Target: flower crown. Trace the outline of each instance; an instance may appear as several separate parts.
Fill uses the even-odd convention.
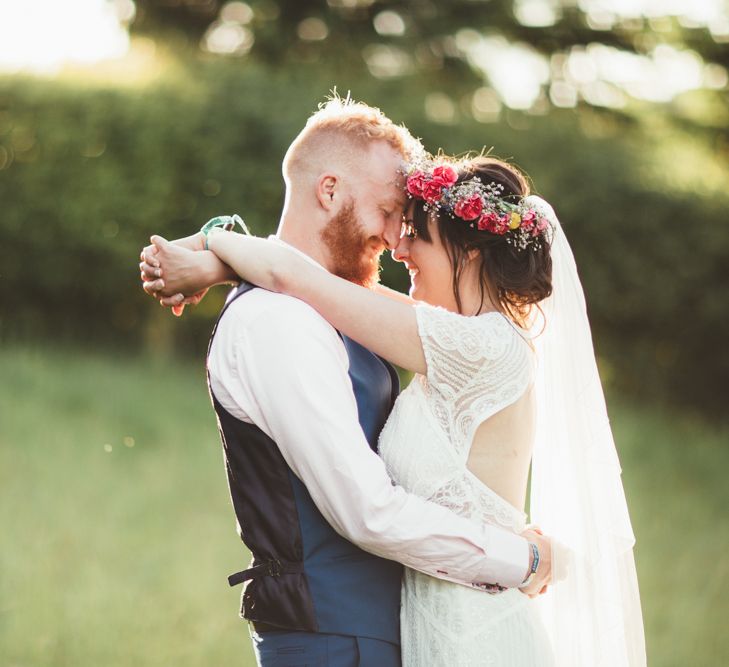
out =
[[[455,168],[449,164],[430,160],[424,160],[410,164],[406,170],[406,186],[409,197],[425,201],[424,210],[432,208],[443,211],[468,223],[470,227],[504,237],[506,242],[521,250],[531,247],[536,251],[540,246],[550,225],[548,219],[533,207],[529,206],[521,198],[517,203],[508,202],[503,194],[504,186],[492,182],[485,185],[477,176],[457,184],[458,174]]]

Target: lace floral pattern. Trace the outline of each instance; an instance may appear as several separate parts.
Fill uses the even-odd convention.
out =
[[[496,524],[521,533],[526,516],[482,483],[466,467],[472,437],[481,423],[525,394],[534,379],[533,352],[512,325],[501,315],[494,313],[467,318],[433,306],[416,306],[418,325],[427,363],[427,375],[417,375],[399,397],[380,437],[380,452],[391,477],[407,490],[442,505],[475,522]],[[518,667],[550,665],[548,642],[529,599],[516,590],[493,596],[407,569],[403,584],[402,615],[403,663],[405,667],[473,667],[480,666]]]
[[[491,313],[476,317],[464,317],[439,308],[421,305],[416,308],[419,330],[427,362],[427,375],[419,377],[438,422],[459,453],[466,455],[476,429],[481,422],[518,399],[533,380],[533,357],[526,343],[511,324],[499,313]]]

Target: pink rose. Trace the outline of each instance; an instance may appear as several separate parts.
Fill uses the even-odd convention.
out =
[[[528,209],[521,217],[521,227],[525,232],[534,231],[536,220],[536,212],[532,209]]]
[[[407,178],[407,189],[410,194],[415,197],[422,198],[423,194],[423,188],[425,181],[425,177],[424,173],[420,171],[416,171]]]
[[[497,231],[499,219],[498,215],[492,211],[486,211],[479,219],[477,224],[480,231],[488,231],[492,233],[498,233]]]
[[[442,186],[439,182],[432,180],[426,180],[422,189],[422,196],[425,201],[430,204],[434,204],[441,198],[442,192]]]
[[[437,182],[443,187],[449,188],[456,183],[458,176],[454,168],[448,165],[441,165],[434,168],[432,176],[432,179]]]
[[[503,213],[499,218],[499,231],[496,233],[502,235],[508,231],[510,227],[511,217],[510,213]]]
[[[474,194],[466,199],[459,200],[454,207],[454,214],[466,221],[475,220],[481,216],[483,209],[483,203],[481,198],[478,194]]]
[[[544,232],[547,228],[549,224],[547,218],[539,218],[536,223],[535,227],[532,232],[533,235],[536,236]]]

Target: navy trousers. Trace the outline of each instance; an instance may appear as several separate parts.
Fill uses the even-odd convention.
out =
[[[280,632],[251,633],[254,649],[259,667],[401,667],[400,646],[387,641],[342,635],[284,631]]]

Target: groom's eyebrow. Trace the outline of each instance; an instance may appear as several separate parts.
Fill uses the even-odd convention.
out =
[[[404,193],[397,196],[393,197],[391,201],[393,206],[404,209],[406,205],[407,199]]]
[[[393,208],[404,208],[406,204],[406,197],[404,192],[399,192],[396,194],[392,194],[384,193],[380,200],[381,204]]]

